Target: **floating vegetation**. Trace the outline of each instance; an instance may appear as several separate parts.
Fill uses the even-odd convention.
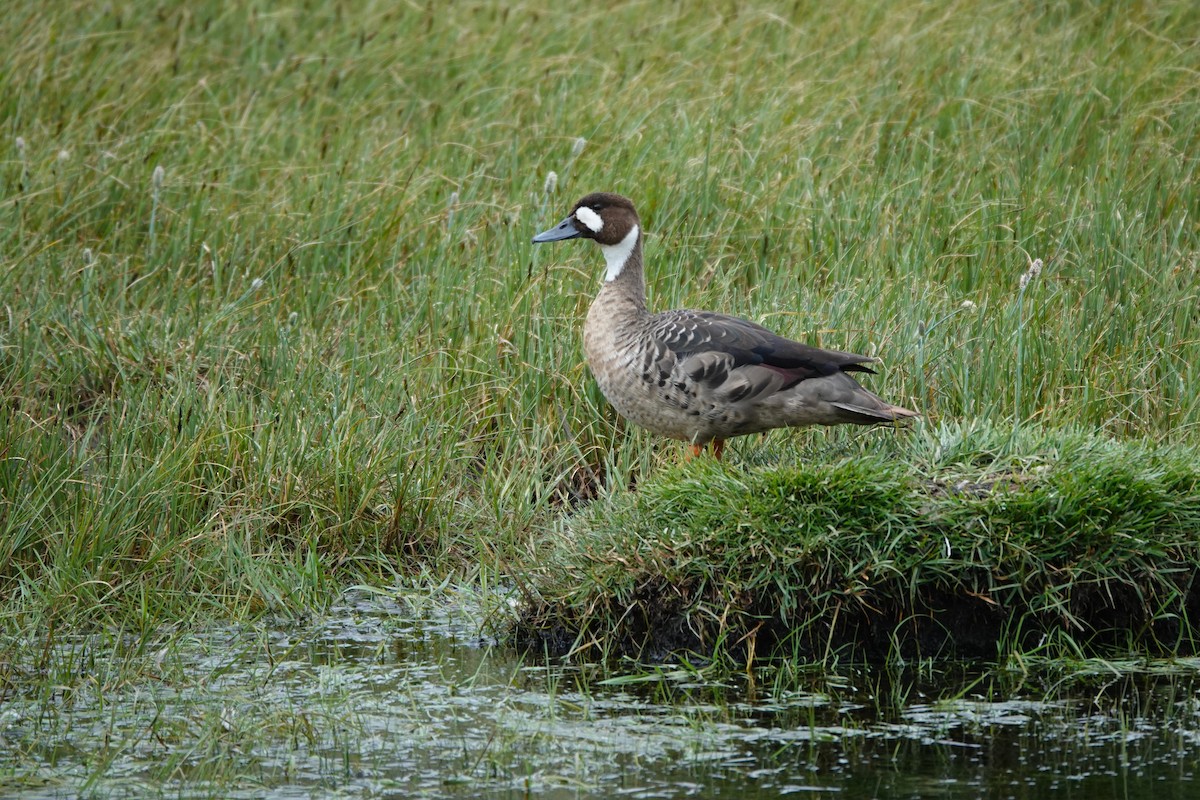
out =
[[[0,791],[28,798],[75,796],[234,798],[273,796],[563,797],[672,796],[767,798],[794,791],[856,793],[866,785],[878,796],[910,796],[921,787],[942,786],[941,796],[976,797],[984,785],[1031,798],[1050,797],[1067,786],[1103,793],[1116,780],[1129,791],[1193,778],[1200,755],[1200,709],[1194,690],[1200,667],[1194,662],[1127,665],[1078,664],[1073,674],[1046,663],[1033,672],[949,664],[936,668],[807,670],[784,676],[774,669],[738,676],[676,664],[614,671],[600,665],[521,657],[479,634],[482,612],[473,598],[352,595],[306,625],[222,626],[144,640],[100,634],[72,638],[6,668],[48,668],[46,691],[8,688],[0,713]]]

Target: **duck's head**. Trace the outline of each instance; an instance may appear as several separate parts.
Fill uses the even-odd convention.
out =
[[[569,215],[556,226],[533,237],[534,244],[581,237],[593,239],[602,245],[616,245],[622,242],[632,229],[639,228],[639,218],[632,202],[621,194],[599,192],[587,195],[576,203]]]
[[[632,201],[622,195],[601,192],[587,195],[576,203],[570,214],[557,225],[533,237],[534,244],[582,237],[594,240],[600,244],[608,265],[606,280],[611,281],[620,274],[638,242],[640,235],[640,221]]]

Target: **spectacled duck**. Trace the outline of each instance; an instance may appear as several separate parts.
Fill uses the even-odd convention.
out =
[[[872,425],[894,423],[920,414],[887,402],[861,386],[849,373],[874,373],[867,365],[876,359],[848,352],[822,349],[784,338],[753,322],[715,312],[679,310],[652,313],[646,308],[640,219],[630,199],[614,193],[592,193],[578,201],[562,223],[533,237],[534,244],[586,237],[598,243],[607,264],[603,284],[588,313],[583,330],[586,358],[604,396],[624,418],[658,435],[688,442],[697,457],[710,442],[716,459],[721,459],[726,439],[777,428],[845,424]]]

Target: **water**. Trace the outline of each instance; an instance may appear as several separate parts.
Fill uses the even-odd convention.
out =
[[[897,675],[881,669],[802,673],[783,688],[744,678],[716,684],[680,667],[603,672],[597,666],[568,666],[516,653],[482,638],[468,603],[420,606],[359,594],[311,624],[225,628],[165,637],[159,649],[102,635],[65,642],[54,652],[44,682],[35,681],[38,657],[9,667],[0,710],[0,793],[16,797],[316,797],[759,798],[787,796],[822,798],[1192,798],[1200,795],[1196,780],[1200,746],[1199,662],[1181,661],[1116,672],[1100,667],[1055,685],[1036,684],[1027,676],[966,667]]]

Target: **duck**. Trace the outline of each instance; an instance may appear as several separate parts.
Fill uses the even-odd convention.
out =
[[[633,202],[620,194],[600,192],[583,196],[559,224],[532,237],[533,244],[587,238],[599,245],[606,267],[601,287],[590,307],[582,331],[587,363],[603,395],[622,417],[651,433],[688,443],[695,458],[711,445],[714,458],[721,460],[727,439],[776,429],[812,426],[893,424],[920,416],[917,412],[889,403],[860,385],[850,373],[875,373],[868,365],[877,359],[844,351],[822,349],[780,336],[758,323],[720,313],[682,309],[654,313],[647,309],[643,263],[643,228]]]

